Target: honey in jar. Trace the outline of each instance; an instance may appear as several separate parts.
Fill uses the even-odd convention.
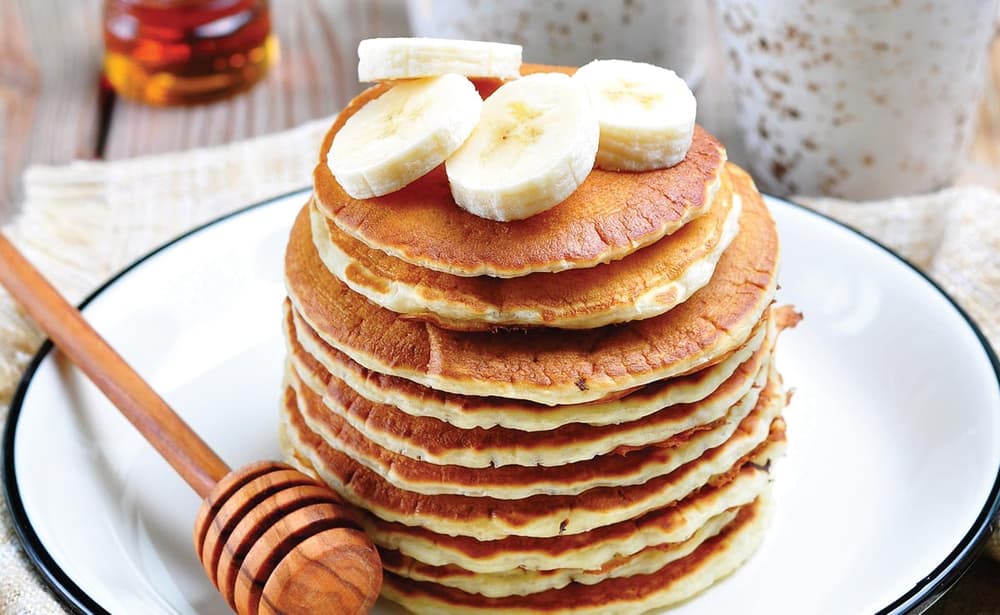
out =
[[[209,102],[248,88],[263,76],[277,55],[277,41],[271,33],[268,0],[108,0],[105,6],[104,27],[105,49],[104,70],[106,78],[115,91],[128,98],[158,105],[176,105]]]

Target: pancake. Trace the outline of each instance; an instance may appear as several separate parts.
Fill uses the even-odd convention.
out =
[[[634,390],[609,395],[602,399],[584,404],[552,406],[498,397],[465,396],[443,392],[419,385],[403,378],[381,374],[368,370],[328,344],[297,315],[285,301],[285,337],[293,351],[300,347],[333,376],[343,381],[353,390],[373,403],[392,406],[411,416],[435,418],[462,429],[502,427],[524,431],[547,431],[572,423],[579,423],[598,426],[638,420],[665,407],[699,401],[714,391],[765,344],[769,347],[767,322],[772,322],[772,317],[758,324],[748,340],[716,364],[685,376],[658,381]],[[708,420],[693,416],[691,426]],[[776,308],[771,312],[780,315],[785,308]]]
[[[570,197],[549,210],[523,220],[499,222],[477,217],[456,206],[442,165],[399,191],[377,198],[353,199],[340,187],[325,161],[335,134],[360,107],[388,90],[391,84],[381,84],[364,91],[341,112],[323,141],[313,176],[316,202],[323,212],[347,234],[368,246],[417,266],[454,275],[513,277],[539,272],[552,272],[589,267],[621,258],[677,230],[707,211],[718,189],[725,162],[725,150],[715,138],[697,126],[686,159],[672,168],[638,173],[620,173],[594,169]],[[571,69],[543,68],[570,73]],[[539,69],[526,66],[526,72]]]
[[[497,540],[511,535],[545,537],[585,532],[595,528],[634,518],[683,498],[715,478],[732,472],[768,439],[771,424],[784,407],[785,396],[774,372],[751,414],[743,419],[730,439],[670,473],[639,485],[594,488],[574,496],[540,495],[514,500],[456,495],[424,495],[396,488],[377,473],[332,447],[308,428],[295,412],[287,412],[282,417],[287,439],[294,450],[305,458],[320,477],[350,503],[368,511],[382,519],[425,528],[438,534],[470,536],[482,540]],[[285,392],[285,408],[294,409],[299,406],[294,390],[288,386]]]
[[[460,429],[434,418],[408,416],[392,406],[374,404],[360,396],[344,383],[327,372],[292,340],[290,344],[289,363],[296,378],[300,378],[325,408],[315,416],[307,414],[305,418],[314,431],[324,430],[327,441],[337,448],[357,447],[349,441],[362,438],[388,451],[433,464],[459,466],[467,468],[496,468],[510,466],[560,466],[611,453],[620,454],[646,445],[678,446],[697,435],[703,443],[729,437],[721,424],[737,422],[753,408],[767,377],[772,345],[768,343],[706,398],[693,403],[671,406],[637,420],[597,427],[574,422],[546,432],[527,432],[498,427],[487,429]],[[553,474],[535,473],[540,481],[559,481]],[[711,429],[716,428],[714,434],[700,433]]]
[[[585,568],[564,568],[542,571],[533,571],[518,567],[511,570],[495,573],[475,573],[453,565],[445,566],[430,566],[396,552],[379,549],[384,569],[403,578],[434,583],[487,597],[502,597],[514,595],[527,595],[553,589],[559,589],[573,582],[591,585],[607,579],[653,573],[667,564],[690,554],[707,539],[720,533],[738,514],[738,510],[730,509],[711,518],[685,541],[649,547],[633,555],[618,557],[599,567]]]
[[[459,330],[487,330],[500,326],[542,326],[572,329],[586,329],[656,316],[681,303],[710,280],[717,262],[738,232],[741,198],[734,195],[727,173],[708,213],[687,224],[677,232],[622,259],[602,265],[558,273],[536,273],[514,278],[462,277],[418,267],[368,247],[344,233],[312,203],[310,216],[313,241],[326,268],[345,284],[379,306],[418,320],[425,320],[445,328]]]
[[[739,232],[721,258],[711,281],[686,301],[663,315],[623,325],[576,331],[540,329],[530,331],[456,332],[402,318],[394,312],[378,307],[350,289],[325,269],[312,242],[307,210],[301,211],[293,227],[286,254],[285,278],[289,297],[299,315],[329,344],[366,368],[385,374],[398,376],[441,391],[471,395],[493,395],[554,405],[581,403],[706,366],[745,342],[771,302],[776,285],[778,246],[775,225],[748,175],[731,166],[734,187],[744,200]]]
[[[709,519],[727,510],[745,505],[755,499],[770,483],[769,469],[755,463],[745,463],[723,480],[707,485],[680,501],[653,511],[638,518],[596,528],[588,532],[544,538],[513,536],[491,541],[481,541],[472,537],[440,535],[424,529],[381,520],[369,514],[362,518],[361,525],[380,548],[396,551],[428,565],[441,566],[456,565],[466,570],[484,573],[506,572],[516,568],[528,570],[556,570],[564,568],[596,569],[617,558],[631,555],[649,547],[687,540]],[[767,444],[761,447],[750,460],[764,463],[782,456],[785,446],[784,423],[779,419],[773,421]],[[311,464],[291,448],[285,432],[280,431],[282,447],[289,461],[311,475],[318,475]]]
[[[477,615],[546,613],[563,613],[605,615],[624,613],[641,613],[656,608],[662,608],[689,598],[729,574],[749,558],[761,543],[771,515],[771,501],[766,497],[760,497],[751,505],[742,508],[736,518],[718,534],[706,540],[689,555],[666,565],[655,572],[608,579],[593,585],[573,583],[561,588],[523,596],[491,598],[432,583],[409,580],[387,571],[384,578],[383,596],[404,606],[415,614],[473,614]]]
[[[733,406],[725,417],[704,429],[698,428],[661,442],[633,450],[628,448],[582,461],[549,467],[542,471],[535,467],[512,465],[471,469],[460,465],[437,465],[389,451],[371,442],[323,404],[321,399],[291,369],[286,379],[295,391],[298,408],[285,407],[286,421],[300,423],[331,446],[383,477],[386,482],[397,488],[426,495],[459,495],[507,500],[516,500],[537,495],[576,495],[593,488],[639,485],[653,478],[667,474],[727,441],[756,404],[767,374],[763,371],[756,386]]]

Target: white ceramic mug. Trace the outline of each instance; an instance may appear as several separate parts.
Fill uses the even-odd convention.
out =
[[[989,44],[992,39],[997,8],[996,0],[812,0],[717,0],[729,82],[735,94],[737,121],[747,164],[762,188],[775,193],[821,194],[854,199],[867,199],[929,191],[949,184],[955,176],[973,135],[978,97],[985,78]]]
[[[706,36],[711,34],[711,20],[704,2],[612,0],[509,0],[502,2],[485,2],[474,0],[408,0],[407,4],[412,32],[417,36],[510,42],[523,45],[525,62],[579,66],[597,58],[631,59],[652,63],[672,69],[684,78],[694,90],[706,70]]]

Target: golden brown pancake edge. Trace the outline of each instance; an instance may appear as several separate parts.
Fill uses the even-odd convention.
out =
[[[552,209],[521,221],[497,222],[475,216],[455,206],[442,165],[398,192],[371,199],[353,199],[342,190],[325,161],[335,133],[363,104],[385,92],[391,84],[379,84],[362,93],[346,106],[324,138],[313,177],[316,200],[326,214],[345,232],[373,249],[378,249],[415,265],[458,275],[491,275],[513,277],[539,271],[559,271],[571,268],[588,267],[622,257],[673,232],[706,211],[725,165],[725,150],[715,138],[697,126],[692,145],[684,161],[668,169],[636,173],[608,172],[596,168],[570,197]],[[543,67],[568,72],[572,69]]]

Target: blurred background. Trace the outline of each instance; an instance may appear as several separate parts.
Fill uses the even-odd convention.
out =
[[[140,155],[216,145],[284,129],[332,114],[361,89],[355,75],[357,41],[367,37],[411,35],[491,39],[522,43],[526,61],[579,64],[595,57],[639,59],[670,67],[687,79],[699,98],[698,121],[726,142],[731,158],[750,168],[763,189],[777,194],[822,194],[858,200],[924,192],[948,185],[974,183],[1000,188],[1000,47],[994,41],[996,2],[981,0],[940,0],[935,2],[724,0],[713,2],[645,2],[638,0],[511,0],[501,3],[457,0],[216,0],[0,0],[0,220],[9,219],[20,199],[20,172],[30,163],[63,163],[76,158],[116,160]],[[147,81],[124,60],[150,54],[149,40],[127,47],[147,7],[198,5],[263,7],[272,38],[251,53],[230,56],[240,93],[205,104],[163,107],[130,100],[144,93],[130,86]],[[203,28],[206,39],[263,22],[232,16]],[[107,39],[109,72],[122,97],[100,78]],[[147,83],[146,94],[169,103]]]

